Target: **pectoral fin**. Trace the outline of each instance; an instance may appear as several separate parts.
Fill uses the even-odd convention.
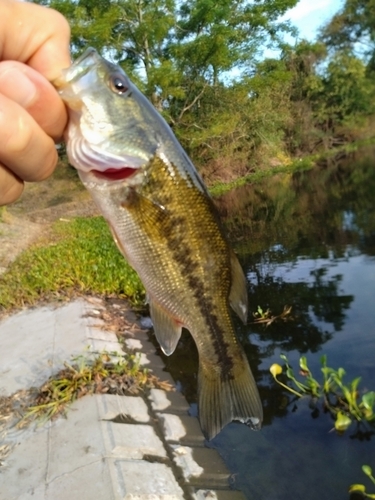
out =
[[[231,264],[232,280],[231,289],[229,297],[231,307],[245,324],[247,323],[248,309],[248,298],[246,284],[246,279],[241,266],[236,255],[232,251],[231,256]]]
[[[159,305],[152,300],[150,300],[150,314],[153,324],[156,337],[164,353],[168,356],[173,353],[181,336],[182,326],[174,319]]]

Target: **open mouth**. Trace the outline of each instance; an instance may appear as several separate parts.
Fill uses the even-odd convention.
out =
[[[111,168],[104,171],[94,170],[92,170],[92,174],[93,172],[97,177],[104,178],[108,180],[122,180],[131,177],[137,170],[138,169],[125,167],[126,168],[119,169]]]

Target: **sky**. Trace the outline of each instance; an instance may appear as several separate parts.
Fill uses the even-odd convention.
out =
[[[316,37],[318,28],[319,28],[335,14],[344,4],[344,0],[300,0],[296,7],[288,11],[282,19],[285,20],[289,19],[293,25],[299,29],[301,38],[306,38],[311,41]]]

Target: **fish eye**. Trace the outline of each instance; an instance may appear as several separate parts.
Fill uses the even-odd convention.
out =
[[[120,73],[116,73],[118,74],[111,75],[109,81],[110,87],[112,91],[117,93],[119,94],[123,94],[127,92],[128,90],[128,83],[126,77]]]

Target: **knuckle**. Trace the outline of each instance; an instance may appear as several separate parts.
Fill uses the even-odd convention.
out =
[[[59,30],[59,34],[60,36],[70,38],[70,26],[67,20],[61,13],[56,10],[52,9],[48,9],[48,11],[51,17],[51,21],[55,27]]]
[[[23,157],[29,154],[33,142],[34,134],[29,122],[24,116],[21,115],[12,120],[7,123],[1,123],[0,125],[3,132],[3,155],[6,157]]]
[[[22,181],[17,177],[12,174],[4,167],[0,166],[0,206],[6,205],[12,203],[18,199],[21,195],[23,191],[24,185]]]

